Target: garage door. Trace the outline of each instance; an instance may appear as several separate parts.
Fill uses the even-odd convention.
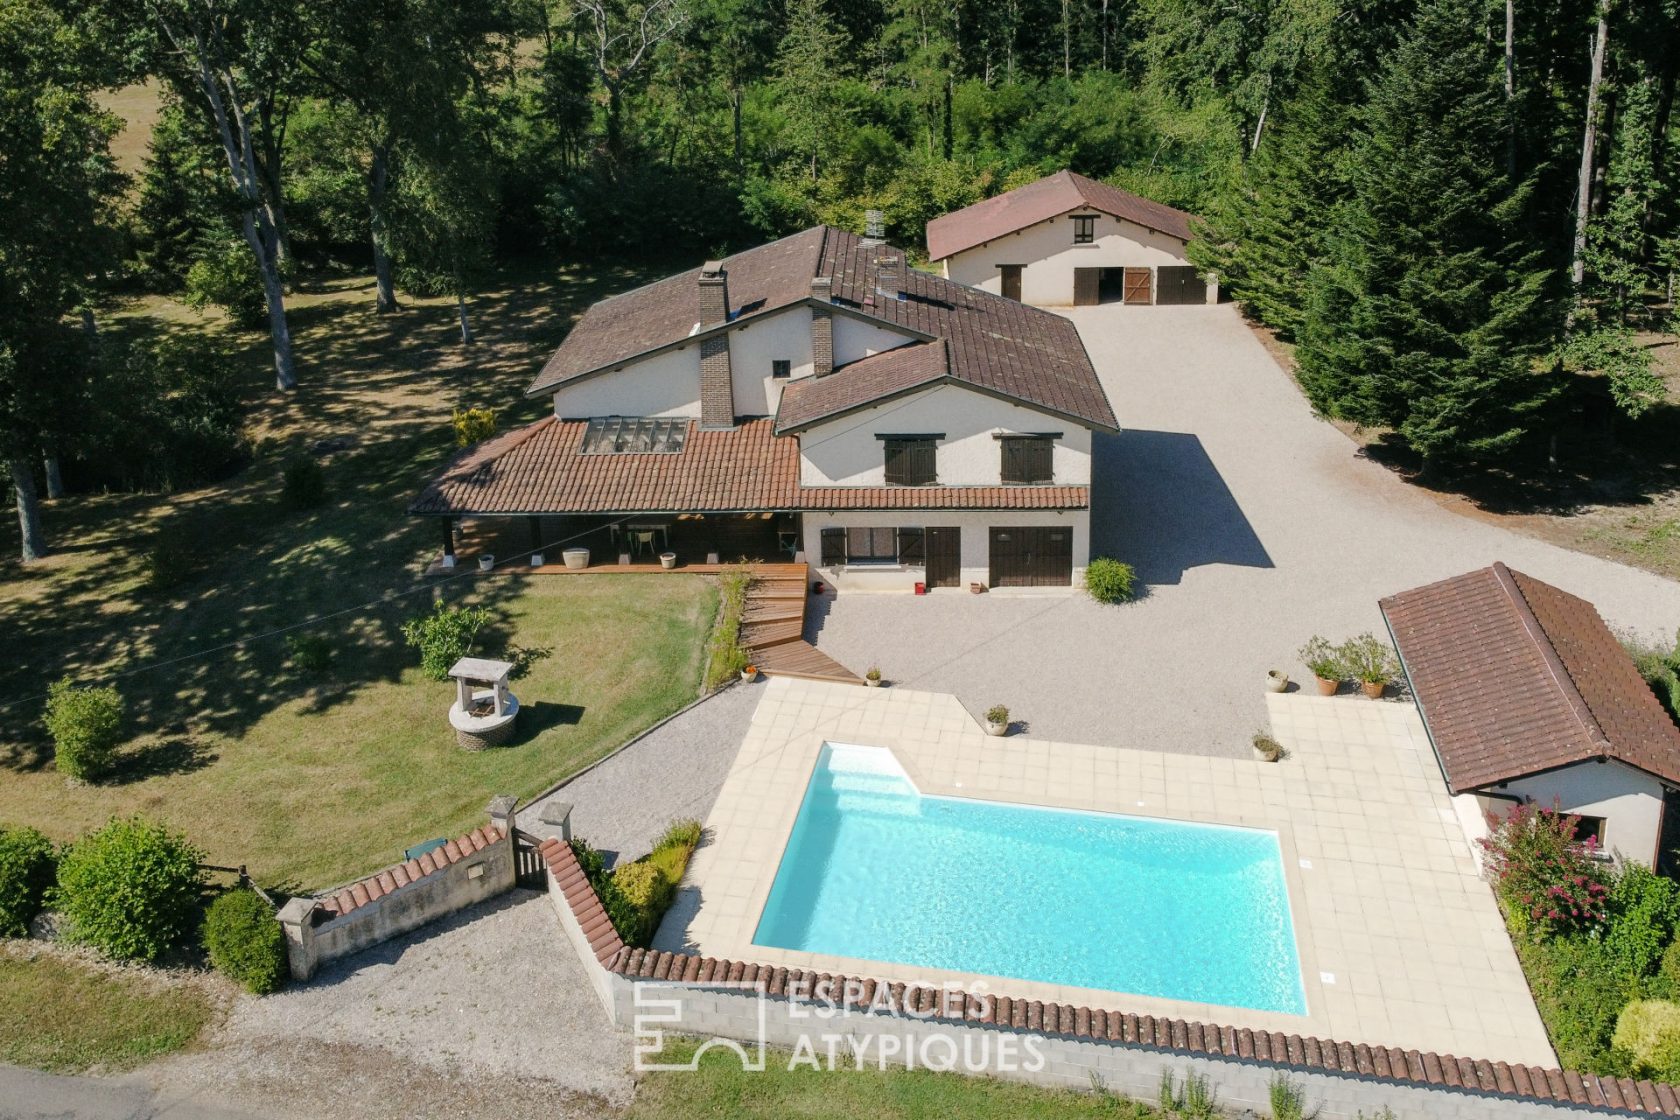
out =
[[[1156,299],[1157,304],[1203,304],[1206,299],[1206,280],[1194,266],[1162,266],[1156,269],[1157,288]]]
[[[1124,271],[1124,304],[1149,304],[1153,302],[1151,288],[1151,269],[1144,267],[1126,267]]]
[[[1065,526],[1048,527],[992,527],[989,531],[990,585],[996,587],[1071,586],[1072,556],[1072,528]]]
[[[1099,268],[1074,268],[1073,306],[1093,306],[1098,304],[1100,296],[1100,281],[1103,270]]]

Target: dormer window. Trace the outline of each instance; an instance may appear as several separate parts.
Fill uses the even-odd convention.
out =
[[[1077,215],[1072,218],[1074,229],[1073,243],[1077,245],[1093,244],[1095,239],[1094,232],[1096,215]]]
[[[791,360],[777,359],[771,362],[772,369],[771,374],[773,379],[786,379],[790,377],[791,371]]]

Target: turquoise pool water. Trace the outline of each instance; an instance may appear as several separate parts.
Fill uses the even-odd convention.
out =
[[[755,935],[757,945],[1268,1011],[1305,1014],[1306,1008],[1277,836],[1267,831],[922,795],[884,748],[828,744],[823,748]]]

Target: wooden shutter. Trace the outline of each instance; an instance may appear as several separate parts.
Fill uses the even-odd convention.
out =
[[[844,528],[823,528],[820,535],[821,543],[821,562],[823,566],[844,566],[846,559],[846,536]]]
[[[1006,483],[1040,483],[1053,481],[1053,440],[1043,437],[1006,437],[1001,440],[1002,448],[1002,463],[1001,480]]]
[[[897,440],[886,440],[885,445],[885,482],[890,485],[905,485],[909,483],[909,457],[907,453],[907,441]]]
[[[911,455],[910,480],[912,485],[927,485],[937,481],[936,463],[936,443],[931,440],[916,440],[911,445]]]
[[[925,542],[924,533],[921,528],[899,528],[897,535],[898,562],[907,565],[922,565],[925,561]]]

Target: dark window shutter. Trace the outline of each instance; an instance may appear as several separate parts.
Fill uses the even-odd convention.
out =
[[[1002,461],[1001,480],[1006,483],[1037,483],[1053,481],[1053,441],[1043,437],[1009,437],[1002,440]]]
[[[1006,438],[1000,441],[1002,457],[1001,480],[1005,483],[1019,483],[1024,481],[1021,450],[1020,446],[1022,440]]]
[[[906,446],[905,441],[887,440],[884,445],[885,453],[885,482],[890,485],[901,485],[908,484]]]
[[[846,558],[846,534],[844,528],[823,528],[820,535],[821,541],[821,561],[824,566],[837,566],[844,565]]]
[[[936,461],[936,446],[934,440],[916,441],[916,460],[913,472],[913,484],[927,485],[937,481]]]
[[[912,565],[922,565],[925,561],[925,544],[924,533],[921,528],[899,528],[897,536],[898,560],[901,564]]]

